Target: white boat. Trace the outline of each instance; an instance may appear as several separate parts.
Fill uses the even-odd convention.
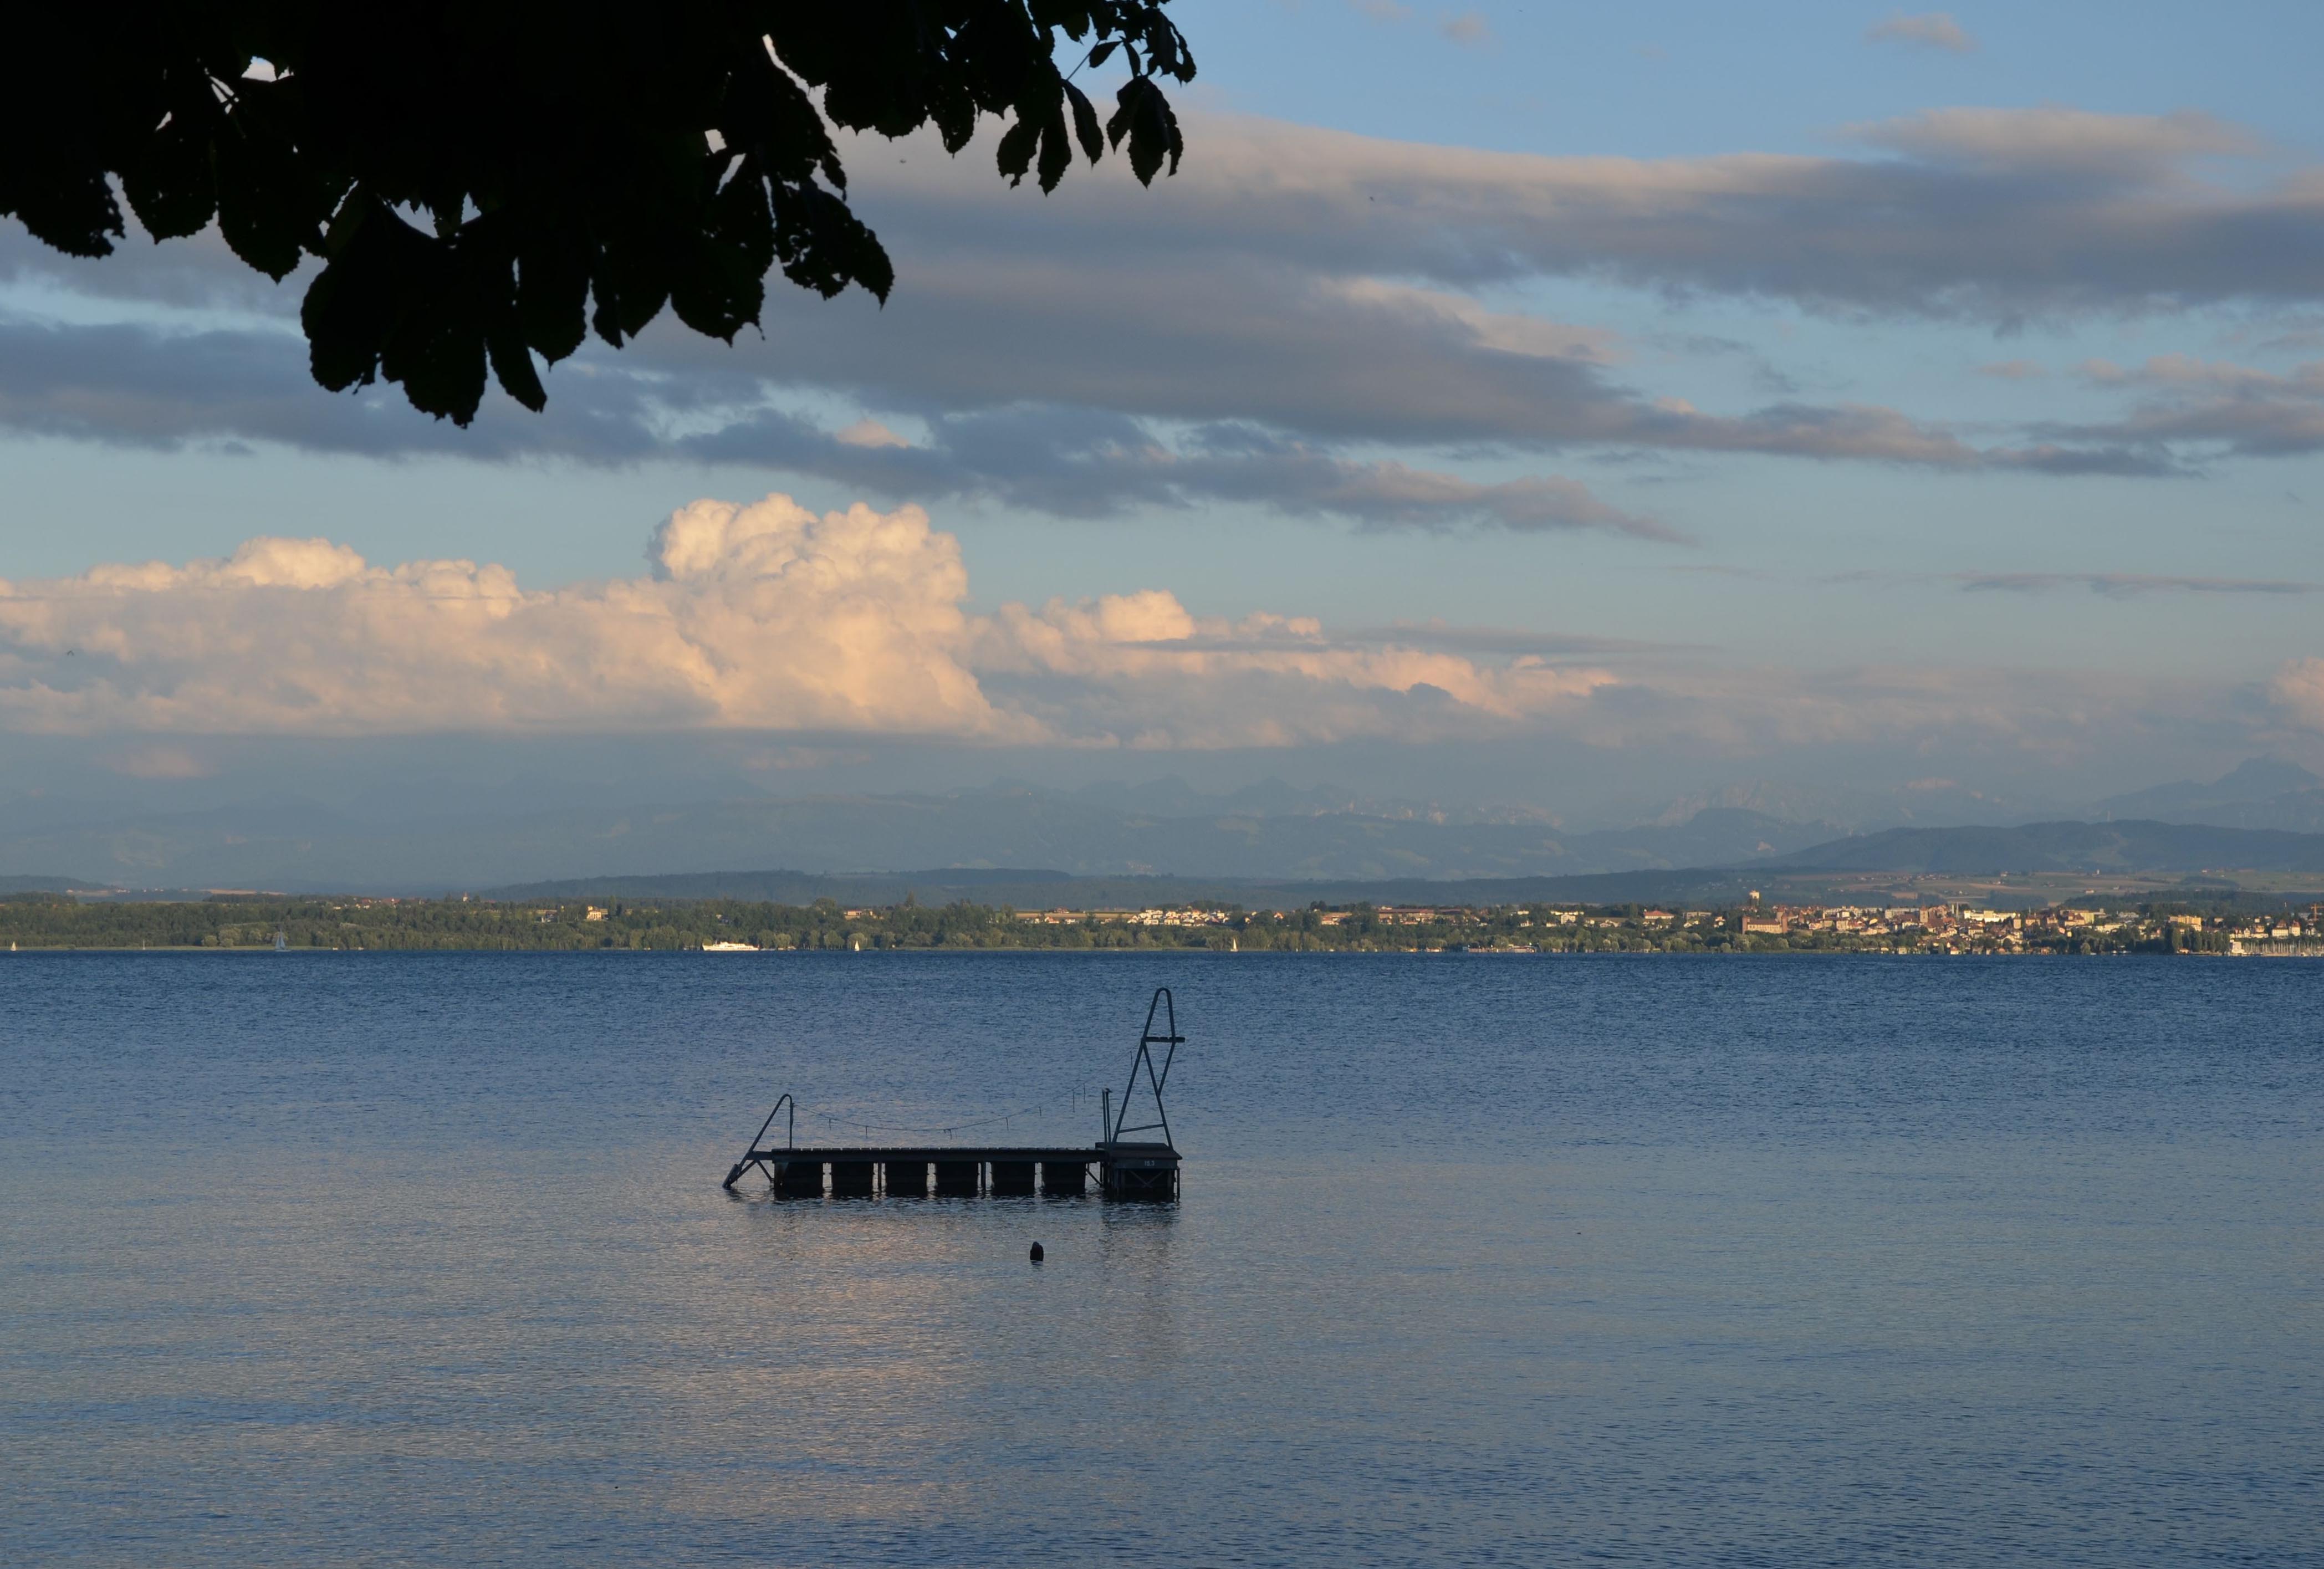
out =
[[[757,952],[761,951],[756,945],[735,941],[718,941],[703,944],[701,952]]]

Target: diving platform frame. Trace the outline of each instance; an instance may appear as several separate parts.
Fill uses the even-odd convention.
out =
[[[798,1147],[795,1142],[797,1103],[789,1094],[782,1095],[722,1184],[729,1192],[753,1171],[764,1177],[775,1196],[788,1198],[885,1196],[891,1199],[991,1195],[1075,1195],[1087,1192],[1093,1171],[1103,1195],[1122,1199],[1174,1200],[1179,1196],[1181,1158],[1170,1132],[1162,1094],[1177,1048],[1185,1042],[1175,1023],[1175,1001],[1167,987],[1156,992],[1118,1112],[1110,1086],[1102,1096],[1102,1136],[1091,1146],[922,1145]],[[1154,1121],[1130,1126],[1128,1120],[1141,1086],[1150,1093]],[[785,1143],[774,1147],[767,1140],[775,1121],[788,1112]],[[1150,1052],[1158,1044],[1167,1048],[1158,1066]],[[1159,1131],[1159,1140],[1124,1137]]]

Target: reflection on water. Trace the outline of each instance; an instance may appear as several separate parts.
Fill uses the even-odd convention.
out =
[[[0,967],[0,999],[18,1040],[5,1068],[0,1533],[13,1560],[97,1563],[1088,1563],[1165,1552],[1197,1563],[2319,1563],[2319,1257],[2323,965],[1027,961],[728,964],[345,956],[311,962],[89,959]],[[1146,991],[1169,981],[1187,1019],[1172,1116],[1192,1157],[1176,1205],[1067,1199],[777,1200],[717,1187],[771,1080],[813,1106],[954,1115],[1116,1072]],[[1005,1020],[931,1036],[929,1018]]]

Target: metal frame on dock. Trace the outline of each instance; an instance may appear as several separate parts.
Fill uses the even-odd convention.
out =
[[[1118,1113],[1113,1111],[1110,1088],[1104,1093],[1105,1136],[1100,1146],[1104,1157],[1103,1181],[1108,1195],[1123,1197],[1176,1198],[1180,1162],[1168,1125],[1163,1091],[1178,1047],[1185,1042],[1175,1023],[1175,1001],[1167,988],[1159,988],[1152,1000]],[[1125,1127],[1137,1090],[1141,1067],[1152,1094],[1156,1121]],[[1163,1135],[1159,1143],[1122,1140],[1121,1134],[1157,1131]],[[1168,1048],[1158,1074],[1151,1059],[1150,1047],[1166,1043]],[[1154,1026],[1157,1012],[1167,1020],[1162,1033],[1157,1033]]]
[[[851,1146],[798,1149],[795,1138],[797,1103],[789,1093],[779,1097],[742,1158],[732,1166],[722,1186],[731,1192],[748,1172],[759,1170],[779,1197],[927,1197],[991,1195],[1073,1195],[1086,1192],[1090,1167],[1098,1168],[1101,1191],[1110,1197],[1169,1201],[1178,1198],[1180,1161],[1169,1129],[1162,1094],[1178,1047],[1185,1042],[1175,1023],[1175,1002],[1167,987],[1155,992],[1117,1115],[1110,1087],[1102,1098],[1102,1137],[1094,1146]],[[1142,1071],[1153,1098],[1155,1122],[1126,1126]],[[764,1143],[772,1122],[788,1109],[786,1141],[779,1149]],[[1122,1134],[1158,1131],[1159,1141],[1123,1140]],[[1153,1044],[1169,1048],[1158,1070],[1150,1057]],[[1166,1021],[1160,1033],[1154,1029],[1157,1015]]]

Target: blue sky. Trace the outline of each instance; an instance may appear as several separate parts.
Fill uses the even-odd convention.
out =
[[[1199,49],[1204,87],[1242,109],[1382,136],[1521,152],[1667,157],[1756,151],[1821,152],[1837,127],[1933,106],[2064,104],[2104,113],[2148,114],[2193,106],[2228,117],[2294,151],[2320,151],[2307,60],[2324,34],[2316,9],[2295,4],[2042,3],[1926,8],[1840,3],[1749,6],[1729,4],[1351,5],[1337,0],[1228,4],[1173,5]],[[1912,14],[1949,16],[1977,47],[1965,52],[1867,38],[1880,24]],[[1464,15],[1483,21],[1489,37],[1465,47],[1443,35],[1444,23]]]
[[[729,350],[669,330],[556,371],[544,421],[497,405],[467,434],[294,383],[296,290],[250,285],[200,240],[69,264],[0,226],[0,320],[19,370],[1,393],[0,725],[120,755],[134,737],[215,757],[232,735],[660,734],[670,746],[875,737],[881,761],[778,783],[976,780],[1043,761],[1070,774],[1336,777],[1425,793],[1437,756],[1445,792],[1560,805],[1610,787],[1654,798],[1722,778],[1821,774],[1873,788],[1932,776],[2069,799],[2279,752],[2324,765],[2324,159],[2307,79],[2324,27],[2313,7],[2031,5],[1929,12],[1851,5],[1430,5],[1306,1],[1174,5],[1204,69],[1187,92],[1188,170],[1145,193],[1110,163],[1043,198],[992,178],[985,142],[952,164],[921,143],[852,149],[857,202],[899,263],[894,301],[777,300],[763,340]],[[924,508],[929,540],[848,553],[851,605],[877,599],[893,634],[830,656],[973,692],[951,707],[798,691],[772,667],[746,692],[687,672],[822,635],[842,604],[780,598],[782,624],[731,645],[701,641],[689,599],[636,691],[452,698],[547,652],[475,651],[468,665],[353,642],[346,604],[283,612],[292,584],[197,572],[259,537],[330,540],[377,569],[437,558],[505,566],[546,626],[611,580],[696,592],[644,554],[658,523],[702,497],[749,504],[775,491],[822,512]],[[193,653],[196,598],[315,672],[273,703],[208,699],[290,678]],[[862,531],[777,521],[728,542],[770,573],[855,540]],[[97,568],[156,559],[180,574],[71,624]],[[299,591],[376,605],[389,590],[331,568]],[[100,678],[61,662],[68,634],[120,650]],[[955,555],[965,586],[939,605],[909,575]],[[409,702],[330,671],[401,670]]]

